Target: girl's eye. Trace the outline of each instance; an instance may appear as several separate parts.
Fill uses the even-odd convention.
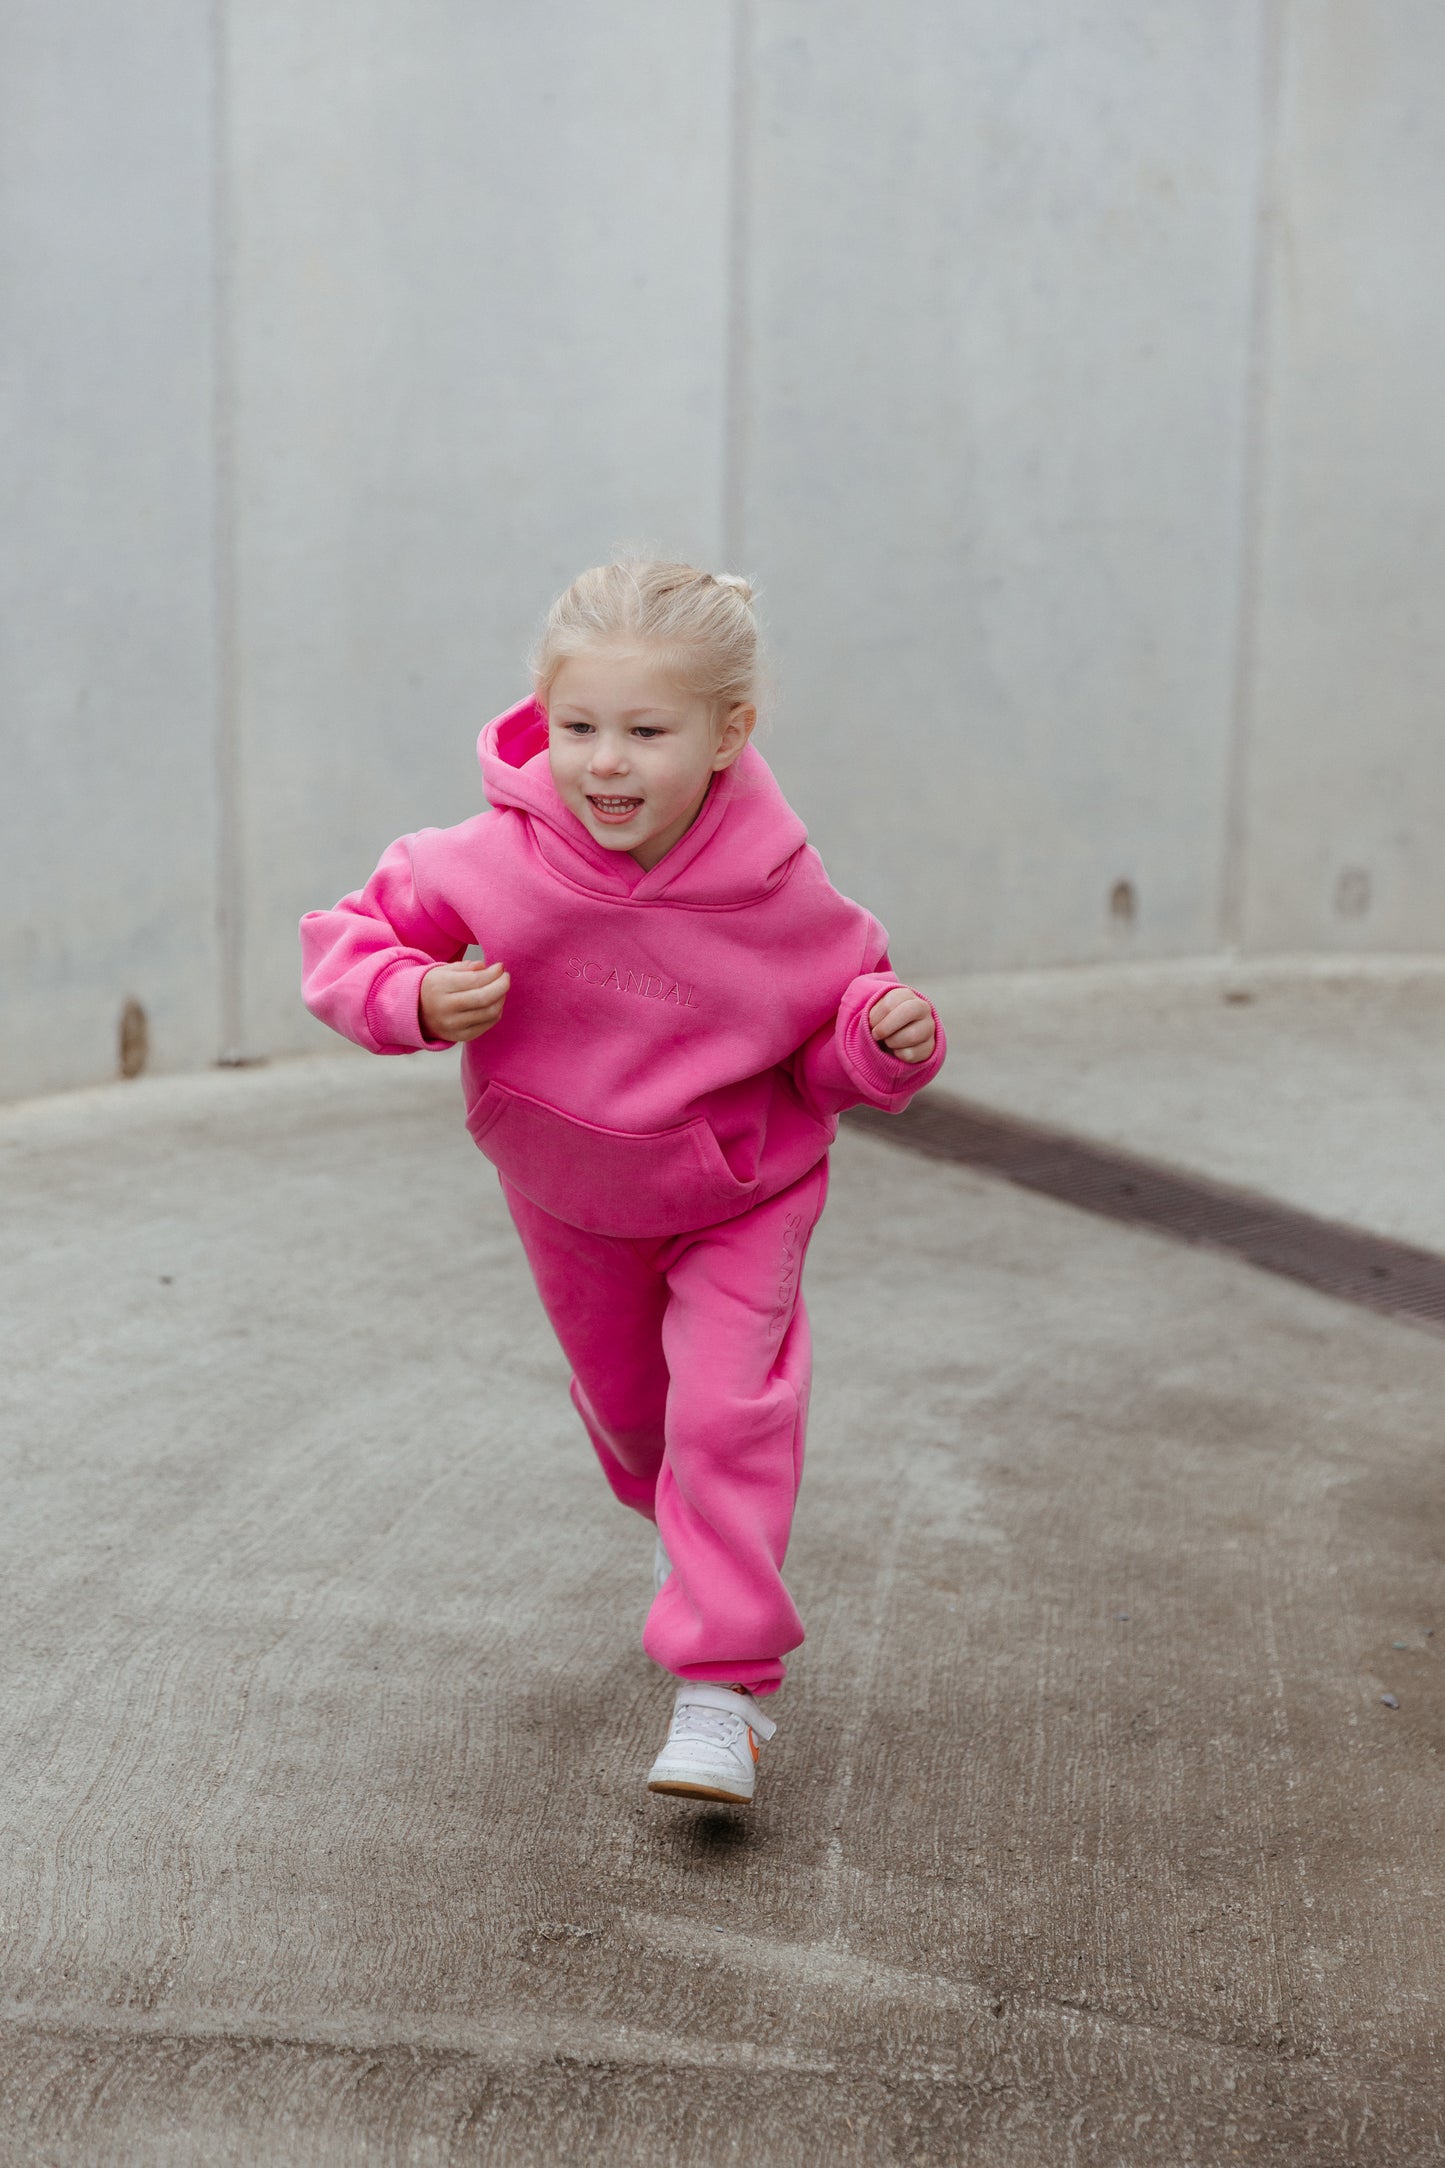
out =
[[[652,726],[635,726],[634,735],[646,739],[650,739],[662,734],[659,728]]]
[[[564,722],[561,727],[568,733],[578,735],[584,735],[590,733],[591,725],[581,722]]]

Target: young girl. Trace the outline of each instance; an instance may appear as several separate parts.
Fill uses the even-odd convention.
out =
[[[553,606],[533,661],[535,695],[485,726],[478,749],[491,810],[447,830],[425,830],[392,844],[364,889],[302,920],[306,1003],[318,1017],[374,1053],[399,1054],[461,1042],[468,1131],[495,1166],[548,1315],[574,1372],[571,1395],[615,1495],[657,1527],[656,1585],[642,1645],[677,1681],[671,1728],[647,1779],[652,1791],[749,1802],[759,1747],[776,1729],[764,1709],[804,1631],[781,1574],[801,1471],[810,1356],[800,1270],[827,1191],[827,1157],[840,1109],[863,1101],[893,1111],[938,1073],[945,1048],[932,1006],[892,974],[882,926],[832,888],[799,820],[753,746],[757,634],[746,580],[648,560],[586,571]]]

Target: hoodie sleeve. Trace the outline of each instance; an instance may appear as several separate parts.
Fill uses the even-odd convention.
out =
[[[793,1076],[804,1098],[822,1118],[831,1118],[853,1104],[867,1103],[891,1113],[900,1111],[917,1091],[934,1080],[943,1064],[946,1046],[942,1023],[934,1009],[936,1049],[925,1063],[906,1063],[873,1038],[867,1022],[870,1009],[893,987],[902,984],[888,961],[881,928],[875,924],[871,966],[847,984],[835,1017],[813,1034],[793,1058]]]
[[[421,897],[415,853],[422,836],[407,836],[390,845],[364,889],[344,897],[333,910],[309,912],[299,923],[303,957],[303,998],[314,1016],[367,1050],[384,1055],[447,1047],[451,1042],[427,1039],[422,1032],[418,1005],[422,978],[438,964],[460,961],[473,936],[442,900]]]

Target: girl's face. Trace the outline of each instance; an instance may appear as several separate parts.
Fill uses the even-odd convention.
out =
[[[740,705],[715,722],[710,704],[680,686],[644,648],[600,647],[564,661],[553,680],[548,705],[550,770],[559,795],[604,848],[629,851],[646,870],[655,865],[686,831],[701,808],[713,775],[731,764],[744,749],[757,716],[752,705]]]

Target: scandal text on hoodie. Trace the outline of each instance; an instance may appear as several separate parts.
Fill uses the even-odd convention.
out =
[[[592,985],[666,1001],[682,1007],[696,1007],[696,987],[650,973],[568,957],[565,966],[568,976],[582,979]]]

